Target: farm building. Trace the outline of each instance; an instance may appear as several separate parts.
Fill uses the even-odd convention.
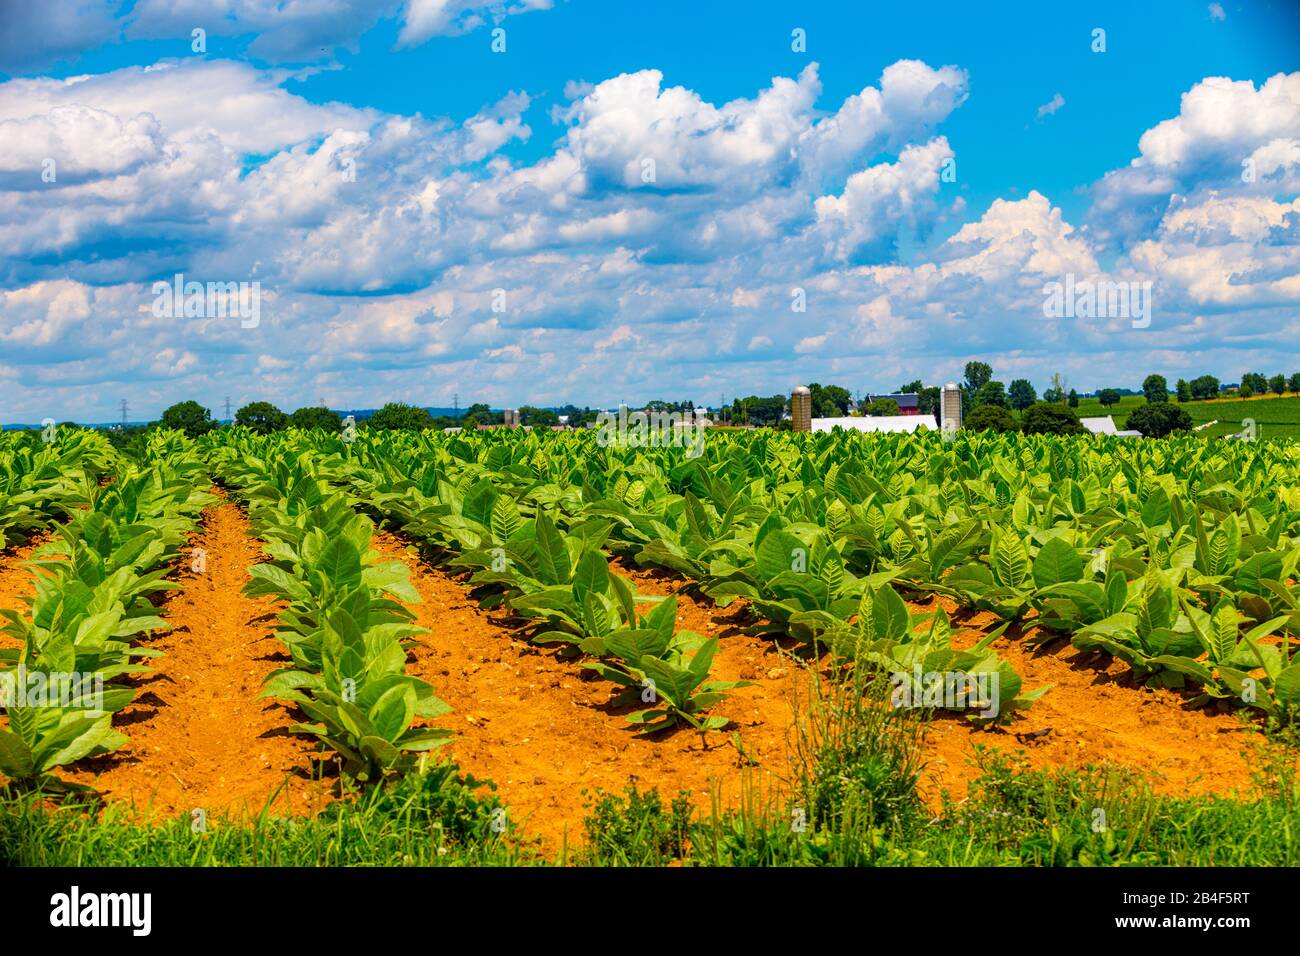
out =
[[[1080,423],[1092,434],[1114,435],[1121,437],[1143,437],[1140,431],[1120,431],[1110,415],[1098,417],[1080,417]]]
[[[812,418],[811,423],[811,432],[830,432],[836,427],[863,432],[910,432],[922,427],[938,431],[938,425],[933,415],[908,414],[895,416],[870,416],[823,418]]]
[[[866,399],[867,403],[887,399],[892,400],[898,405],[900,416],[915,416],[920,415],[919,402],[919,395],[912,393],[895,393],[893,394],[869,395]]]

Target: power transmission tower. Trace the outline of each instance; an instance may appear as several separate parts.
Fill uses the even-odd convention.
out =
[[[225,419],[227,422],[231,421],[231,400],[229,396],[227,396],[224,403],[225,409]]]
[[[122,398],[120,402],[121,423],[124,428],[126,426],[129,406],[126,399]]]
[[[454,413],[453,418],[459,418],[459,408],[458,393],[453,393],[453,399]]]

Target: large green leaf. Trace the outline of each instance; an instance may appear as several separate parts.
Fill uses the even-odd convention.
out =
[[[1075,549],[1062,538],[1056,537],[1048,540],[1039,551],[1034,560],[1032,570],[1034,582],[1039,589],[1069,582],[1079,581],[1083,574],[1083,560]]]

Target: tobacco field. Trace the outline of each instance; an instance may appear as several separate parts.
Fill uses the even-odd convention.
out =
[[[1142,441],[1062,436],[715,432],[695,458],[683,447],[605,447],[592,432],[278,432],[225,428],[195,440],[159,431],[128,455],[90,431],[0,435],[0,703],[0,846],[18,862],[66,861],[70,841],[94,847],[82,863],[538,863],[658,864],[1296,863],[1296,722],[1300,712],[1300,444],[1187,437]],[[53,675],[94,675],[59,695]]]

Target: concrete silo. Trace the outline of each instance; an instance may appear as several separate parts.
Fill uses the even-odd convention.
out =
[[[806,386],[800,385],[793,390],[791,397],[791,406],[792,426],[794,431],[810,432],[812,416],[811,401],[811,392]]]

